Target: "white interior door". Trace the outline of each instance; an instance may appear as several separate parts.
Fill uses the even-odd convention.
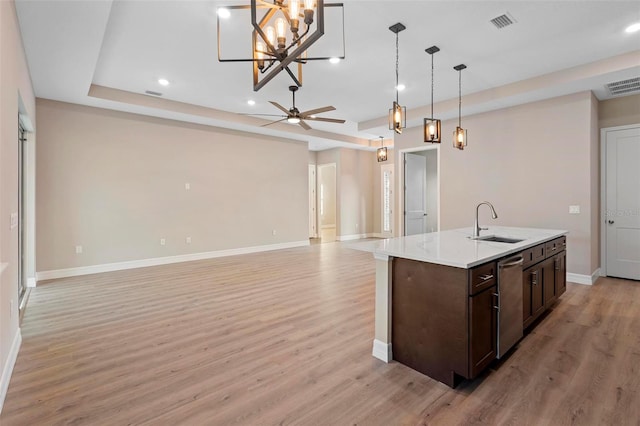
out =
[[[405,191],[404,196],[405,212],[405,235],[410,235],[426,233],[427,206],[426,205],[426,158],[421,155],[409,153],[405,153]]]
[[[393,194],[394,183],[393,176],[393,165],[388,164],[381,167],[381,233],[384,238],[388,238],[393,237],[393,205],[394,201]]]
[[[606,252],[606,275],[629,279],[640,280],[640,125],[639,127],[606,131],[604,140],[606,161],[605,183],[606,199],[605,214]]]
[[[317,238],[317,222],[316,205],[317,201],[316,194],[316,166],[310,164],[309,167],[309,238]]]

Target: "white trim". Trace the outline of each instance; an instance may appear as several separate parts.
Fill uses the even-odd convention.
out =
[[[336,240],[339,241],[348,241],[355,240],[372,237],[375,234],[369,233],[371,234],[356,234],[340,236],[336,236]]]
[[[577,274],[573,273],[568,273],[566,278],[568,282],[585,285],[593,285],[601,275],[601,270],[602,269],[598,268],[590,275]]]
[[[34,288],[37,286],[37,282],[35,277],[29,277],[27,280],[27,287]]]
[[[375,338],[373,342],[373,347],[372,354],[375,358],[379,359],[387,363],[392,360],[392,347],[391,343],[387,344]]]
[[[7,359],[3,368],[1,377],[0,382],[0,413],[1,413],[8,388],[13,369],[15,365],[22,340],[20,328],[18,328],[14,337],[10,351],[9,351]]]
[[[46,271],[36,272],[36,281],[69,277],[91,274],[123,270],[184,262],[245,254],[284,249],[307,246],[311,245],[308,239],[307,240],[241,248],[189,254],[139,260],[119,262],[115,263]]]
[[[372,234],[368,234],[373,238],[378,238],[382,239],[393,238],[391,237],[387,237],[382,233],[370,233]]]

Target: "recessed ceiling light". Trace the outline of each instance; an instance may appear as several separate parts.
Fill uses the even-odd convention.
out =
[[[397,84],[399,85],[395,88],[399,91],[402,91],[406,89],[406,86],[403,84]]]
[[[334,64],[338,64],[340,62],[340,58],[336,57],[333,57],[329,59],[330,63]]]
[[[626,33],[634,33],[638,31],[640,31],[640,21],[639,23],[635,23],[627,27],[625,30]]]
[[[248,105],[252,106],[256,104],[257,103],[253,100],[248,100],[247,103]]]
[[[158,83],[163,86],[167,86],[169,85],[169,81],[167,79],[161,78],[159,80],[158,78]]]
[[[226,8],[218,8],[217,13],[217,14],[220,18],[227,19],[231,16],[230,10]]]

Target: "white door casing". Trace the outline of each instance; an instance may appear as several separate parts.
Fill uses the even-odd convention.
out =
[[[393,192],[394,184],[393,173],[394,167],[391,163],[381,166],[381,231],[382,237],[387,238],[393,237],[393,205],[394,201]]]
[[[409,153],[405,153],[404,194],[404,210],[405,236],[426,233],[426,218],[427,214],[426,197],[426,158],[421,155]]]
[[[317,226],[316,203],[316,166],[311,164],[309,166],[309,238],[317,238]]]
[[[602,151],[603,203],[603,253],[602,257],[603,274],[621,278],[640,280],[640,125],[602,129],[601,136]]]

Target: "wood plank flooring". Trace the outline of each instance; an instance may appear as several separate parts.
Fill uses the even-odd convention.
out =
[[[0,419],[1,426],[26,425],[451,425],[459,424],[556,425],[640,425],[640,282],[603,278],[593,287],[569,284],[567,293],[510,355],[475,380],[464,382],[455,391],[396,362],[386,364],[371,357],[374,317],[374,261],[370,254],[347,249],[343,242],[308,247],[57,280],[39,286],[32,293],[22,326],[23,341]]]

